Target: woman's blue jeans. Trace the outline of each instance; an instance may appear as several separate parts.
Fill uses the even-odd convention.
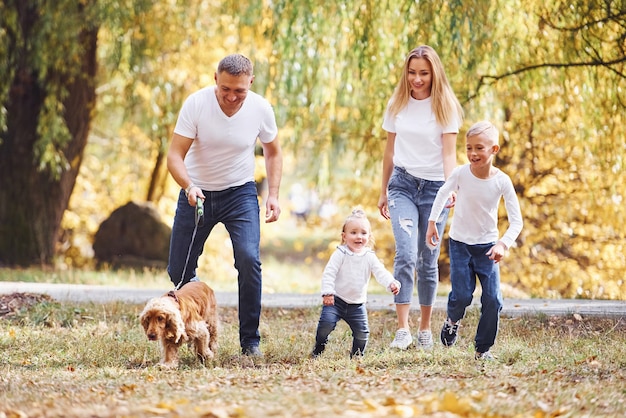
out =
[[[475,351],[482,353],[488,351],[493,345],[498,332],[499,316],[503,302],[500,287],[499,265],[489,258],[486,254],[495,243],[470,245],[450,239],[451,291],[448,298],[447,313],[451,321],[456,322],[463,318],[467,307],[471,304],[476,286],[476,276],[480,281],[482,289],[480,317],[475,338]]]
[[[176,285],[180,282],[184,269],[186,274],[183,279],[185,283],[196,277],[198,260],[203,251],[204,245],[209,235],[216,224],[221,222],[229,233],[233,248],[235,267],[238,271],[240,342],[242,348],[258,346],[260,341],[259,326],[261,307],[262,281],[260,254],[260,229],[259,206],[255,182],[249,182],[243,185],[216,192],[202,191],[206,197],[204,204],[204,224],[198,227],[192,244],[192,237],[195,225],[195,208],[190,206],[184,191],[180,192],[171,236],[168,271],[171,281]],[[192,246],[187,267],[184,266],[190,246]]]
[[[318,355],[323,352],[328,341],[329,335],[335,328],[339,320],[343,319],[350,326],[353,336],[353,342],[350,357],[363,355],[368,341],[369,329],[367,313],[365,304],[350,304],[335,295],[334,300],[334,305],[330,306],[323,306],[316,333],[316,340],[313,354]]]
[[[426,246],[426,233],[431,209],[438,190],[445,183],[441,181],[431,181],[413,177],[404,168],[394,167],[393,171],[388,184],[388,203],[395,243],[394,276],[401,284],[400,292],[394,298],[395,304],[410,304],[413,294],[415,275],[417,271],[417,292],[420,305],[427,306],[432,306],[435,299],[439,278],[438,261],[440,245],[433,251]],[[449,210],[445,208],[436,223],[440,236],[443,236]]]

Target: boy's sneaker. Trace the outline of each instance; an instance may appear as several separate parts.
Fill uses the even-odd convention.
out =
[[[402,350],[406,350],[413,342],[413,339],[411,335],[409,330],[404,328],[397,329],[397,331],[394,339],[390,345],[391,348],[397,348]]]
[[[458,333],[458,329],[461,321],[457,321],[454,325],[448,317],[443,325],[441,332],[441,341],[444,346],[452,346],[457,340]]]
[[[428,350],[432,349],[433,345],[433,341],[432,334],[430,330],[426,330],[422,331],[419,331],[417,337],[418,343],[418,347],[422,349]]]
[[[249,346],[247,347],[243,347],[242,350],[242,354],[246,356],[257,357],[262,357],[263,355],[258,346]]]
[[[490,361],[494,361],[495,359],[495,357],[489,352],[491,351],[487,351],[482,353],[478,352],[475,353],[475,359],[477,360]]]
[[[316,344],[310,355],[310,358],[313,359],[317,358],[322,354],[325,349],[325,345],[318,345]]]

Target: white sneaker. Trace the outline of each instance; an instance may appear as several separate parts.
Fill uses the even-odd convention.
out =
[[[475,353],[475,358],[476,360],[493,361],[495,360],[495,357],[489,352],[491,351],[487,351],[482,353],[478,352]]]
[[[413,339],[411,335],[409,330],[404,328],[397,329],[397,331],[394,339],[390,345],[391,348],[395,348],[405,350],[413,343]]]
[[[433,341],[432,334],[430,330],[425,330],[423,331],[419,331],[417,337],[418,344],[418,348],[428,350],[432,349],[433,345]]]

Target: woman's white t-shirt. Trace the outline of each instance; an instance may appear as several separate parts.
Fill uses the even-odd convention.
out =
[[[394,165],[405,169],[410,174],[415,177],[431,181],[444,181],[442,134],[447,133],[459,133],[459,117],[453,117],[451,122],[445,128],[438,124],[432,109],[432,102],[431,97],[423,100],[417,100],[410,97],[407,106],[394,117],[390,114],[388,108],[385,114],[382,128],[388,132],[396,134],[393,161]]]

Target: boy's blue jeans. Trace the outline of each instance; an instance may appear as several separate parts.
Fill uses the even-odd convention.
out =
[[[260,230],[259,207],[255,182],[249,182],[243,185],[216,192],[202,190],[206,198],[204,205],[204,223],[197,230],[183,279],[185,283],[196,277],[198,260],[203,251],[204,245],[210,233],[216,224],[221,222],[229,233],[233,248],[235,267],[238,271],[240,343],[242,348],[258,346],[260,341],[259,326],[261,307],[262,281],[260,254]],[[177,285],[181,279],[195,226],[195,208],[190,206],[183,190],[180,191],[171,237],[169,256],[168,273],[172,282]]]
[[[500,287],[499,265],[489,258],[486,254],[495,243],[470,245],[450,239],[450,243],[451,291],[448,298],[447,313],[451,321],[456,322],[463,318],[467,307],[472,303],[473,293],[476,287],[476,276],[480,281],[482,287],[481,306],[481,312],[475,339],[475,348],[477,352],[483,353],[489,350],[493,345],[498,332],[499,316],[503,302]]]
[[[388,184],[388,204],[396,247],[394,263],[394,276],[401,284],[400,292],[394,297],[395,304],[411,304],[416,270],[417,272],[417,292],[420,305],[427,306],[433,305],[439,280],[438,261],[440,245],[434,250],[430,250],[426,245],[426,233],[431,209],[437,193],[444,182],[424,180],[410,175],[404,168],[394,167],[393,171]],[[436,226],[442,238],[449,211],[446,207],[436,222]]]
[[[339,320],[343,319],[350,326],[353,336],[353,342],[350,356],[363,355],[368,341],[369,331],[367,312],[365,304],[350,304],[335,295],[334,300],[334,305],[330,306],[323,306],[316,333],[316,338],[315,347],[313,351],[314,355],[318,355],[323,352],[328,341],[329,335],[335,328]]]

